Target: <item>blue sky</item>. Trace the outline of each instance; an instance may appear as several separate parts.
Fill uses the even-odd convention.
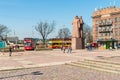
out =
[[[102,8],[107,7],[111,5],[115,5],[118,7],[120,7],[120,1],[118,0],[0,0],[0,24],[6,25],[11,31],[8,35],[9,36],[17,36],[21,39],[23,39],[25,37],[40,37],[36,31],[35,30],[33,26],[37,25],[40,21],[44,21],[43,22],[47,21],[48,23],[54,21],[56,22],[55,30],[54,31],[49,37],[54,37],[57,35],[57,31],[61,28],[66,27],[70,29],[71,32],[72,28],[72,21],[76,15],[81,16],[83,16],[83,19],[85,23],[91,26],[92,26],[92,19],[91,17],[96,7],[97,8]]]

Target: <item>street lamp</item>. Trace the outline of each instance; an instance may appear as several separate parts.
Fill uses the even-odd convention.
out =
[[[64,30],[65,25],[63,25],[61,31],[62,29],[62,39],[63,37],[62,45],[65,46],[65,38],[64,40],[65,36],[64,33],[65,35]]]
[[[33,25],[32,27],[32,36],[34,39],[34,31],[35,27]]]

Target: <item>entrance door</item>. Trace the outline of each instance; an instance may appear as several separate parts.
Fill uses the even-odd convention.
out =
[[[110,41],[106,41],[106,49],[110,49]]]

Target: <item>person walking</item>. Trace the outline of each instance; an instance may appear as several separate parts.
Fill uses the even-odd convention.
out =
[[[61,47],[61,52],[63,49],[63,44]]]
[[[68,46],[68,53],[71,53],[72,51],[72,47],[70,46]]]
[[[66,49],[64,45],[63,47],[63,52],[64,54]]]
[[[13,48],[11,45],[9,48],[9,56],[13,55],[12,54]]]

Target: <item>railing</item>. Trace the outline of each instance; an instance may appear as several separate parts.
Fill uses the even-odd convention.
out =
[[[112,26],[112,22],[108,22],[104,23],[99,23],[99,27],[111,26]]]
[[[99,29],[99,33],[109,33],[114,31],[111,29]]]

